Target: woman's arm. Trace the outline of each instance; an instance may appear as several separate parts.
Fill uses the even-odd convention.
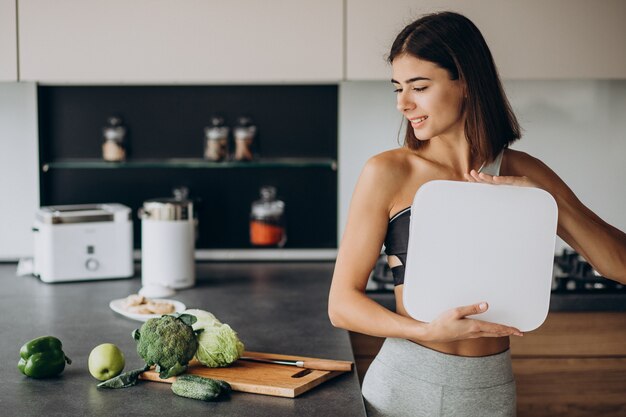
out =
[[[510,171],[523,177],[492,177],[488,175],[474,176],[474,179],[495,184],[507,184],[536,186],[547,191],[555,198],[558,208],[558,223],[557,234],[574,249],[578,252],[604,277],[626,284],[626,234],[604,221],[583,204],[561,178],[545,164],[541,161],[523,152],[508,150],[507,154],[512,156],[507,163]]]
[[[398,164],[384,158],[374,157],[368,161],[360,177],[353,195],[345,231],[339,250],[330,290],[328,307],[329,318],[334,326],[374,336],[402,338],[417,341],[447,341],[479,337],[497,337],[521,333],[516,328],[464,317],[486,311],[487,307],[480,309],[478,304],[462,307],[444,312],[438,319],[426,324],[388,310],[365,295],[366,283],[378,257],[385,237],[390,211],[397,188],[397,181],[407,177]]]
[[[386,232],[390,209],[393,202],[393,190],[397,187],[392,183],[386,183],[390,175],[385,172],[385,161],[380,157],[374,157],[367,162],[360,176],[352,197],[345,231],[339,249],[329,295],[329,318],[334,326],[380,337],[413,338],[421,338],[425,336],[425,325],[409,318],[390,311],[369,298],[364,293],[368,278],[380,253]]]

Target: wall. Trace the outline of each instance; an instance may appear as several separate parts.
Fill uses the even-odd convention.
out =
[[[584,204],[606,221],[621,230],[626,231],[626,167],[624,160],[626,148],[626,80],[609,81],[580,80],[552,81],[508,81],[503,84],[523,130],[523,137],[511,148],[527,152],[540,159],[553,169],[570,187]],[[361,169],[368,158],[376,153],[398,146],[401,115],[395,110],[395,97],[391,84],[386,82],[344,82],[340,86],[339,195],[339,239],[343,235],[350,198]],[[557,239],[556,251],[567,246],[561,239]]]
[[[34,83],[0,83],[0,244],[0,260],[12,260],[32,254],[32,244],[31,227],[35,211],[39,206],[37,157],[38,153],[37,138],[37,108],[36,87]]]

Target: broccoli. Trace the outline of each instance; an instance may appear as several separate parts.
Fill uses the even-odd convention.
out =
[[[175,314],[150,319],[143,324],[139,330],[134,330],[132,334],[133,338],[138,341],[137,350],[140,357],[146,361],[147,365],[156,365],[156,371],[160,373],[160,378],[165,379],[183,373],[187,368],[187,364],[194,356],[198,347],[197,337],[191,325],[196,322],[196,317],[188,314]]]

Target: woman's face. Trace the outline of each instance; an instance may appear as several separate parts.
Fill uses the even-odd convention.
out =
[[[395,58],[392,63],[393,75],[392,83],[396,89],[397,97],[397,108],[408,120],[414,131],[415,136],[420,140],[428,140],[434,137],[448,133],[457,132],[462,132],[464,127],[464,116],[461,112],[464,93],[460,80],[450,80],[448,71],[429,61],[422,60],[410,55],[404,54]]]

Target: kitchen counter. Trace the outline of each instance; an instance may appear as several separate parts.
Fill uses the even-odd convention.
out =
[[[626,312],[626,291],[611,293],[551,293],[550,299],[549,312],[589,312],[593,311],[598,312]],[[395,295],[391,292],[367,292],[368,296],[391,311],[395,311]]]
[[[96,387],[97,381],[88,372],[87,361],[90,351],[97,345],[108,342],[118,345],[126,355],[126,371],[143,365],[130,333],[142,324],[114,313],[108,305],[111,300],[125,297],[140,290],[140,278],[72,283],[45,284],[33,277],[15,277],[16,264],[0,264],[0,280],[3,289],[0,295],[2,336],[0,340],[0,407],[18,416],[75,416],[182,415],[303,416],[366,416],[356,371],[342,374],[293,399],[234,392],[228,401],[209,403],[175,396],[166,383],[141,382],[135,387],[116,390],[103,390]],[[198,282],[195,288],[180,291],[172,298],[182,301],[189,308],[199,308],[212,312],[222,321],[229,324],[237,331],[248,350],[354,361],[348,332],[332,327],[327,316],[327,298],[333,267],[333,263],[206,263],[198,265]],[[62,339],[64,351],[73,361],[58,378],[38,380],[25,377],[17,369],[21,344],[42,335],[52,335]]]

